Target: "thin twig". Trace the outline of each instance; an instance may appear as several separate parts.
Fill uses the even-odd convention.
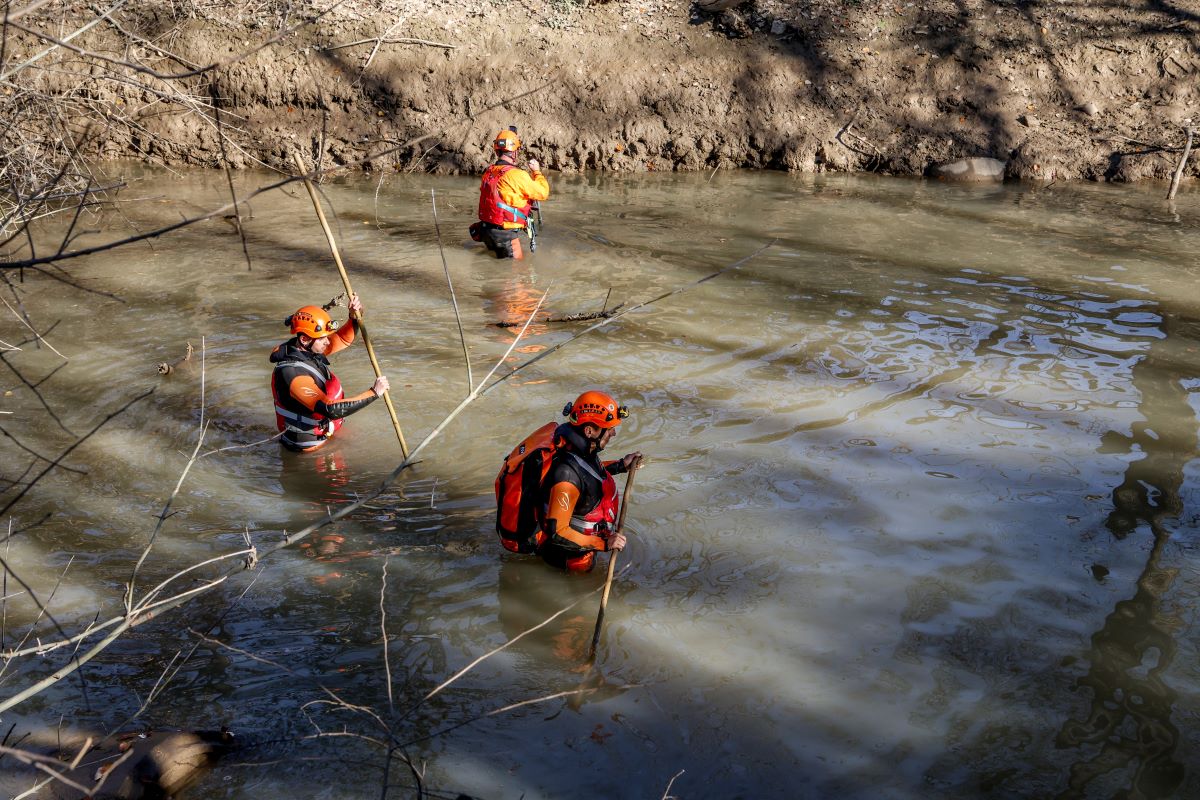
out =
[[[741,266],[755,258],[773,244],[773,240],[749,255],[699,279],[630,307],[600,322],[594,323],[566,340],[542,351],[511,370],[477,393],[481,396],[489,392],[498,385],[524,369],[590,332],[609,323],[614,320],[634,311],[662,300],[713,279],[727,271]],[[492,372],[480,384],[486,383]]]
[[[11,573],[13,577],[23,588],[23,593],[27,594],[40,611],[16,647],[23,647],[28,640],[32,636],[43,616],[48,618],[62,637],[64,645],[69,636],[50,612],[49,608],[66,574],[73,562],[72,556],[57,579],[44,604],[23,579],[9,568],[7,558],[0,559],[0,567],[4,572],[7,585],[7,575]],[[0,677],[6,672],[11,662],[6,662],[0,669]]]
[[[125,599],[126,614],[131,614],[133,610],[136,579],[139,571],[149,554],[159,534],[166,519],[170,516],[169,511],[174,500],[177,496],[190,470],[197,460],[197,455],[202,444],[207,430],[207,425],[201,422],[201,429],[191,456],[185,465],[172,492],[158,516],[158,520],[145,547],[133,568],[128,584]]]
[[[510,639],[504,644],[478,657],[429,692],[406,711],[404,718],[408,717],[426,702],[469,672],[476,666],[491,657],[503,651],[529,634],[538,630],[573,608],[585,599],[601,591],[601,586],[582,596],[558,611],[542,622],[524,631],[518,635]]]
[[[0,297],[0,302],[3,302],[16,317],[23,324],[31,331],[38,342],[43,344],[54,353],[65,360],[70,360],[55,348],[38,333],[36,329],[26,321],[18,311],[11,305],[4,298]],[[18,350],[20,348],[12,348]]]
[[[198,457],[202,458],[219,453],[234,450],[246,449],[278,440],[284,433],[280,432],[271,437],[242,445],[232,445],[207,451]]]
[[[392,38],[377,37],[358,40],[352,42],[324,47],[318,49],[328,52],[362,45],[375,42],[377,49],[380,44],[413,44],[450,49],[456,49],[455,45],[427,40],[412,38]]]
[[[235,227],[239,236],[248,271],[252,271],[252,264],[241,215],[225,145],[226,137],[221,119],[221,110],[215,82],[210,85],[210,91],[213,107],[213,118],[216,125],[222,165],[231,197],[233,202]]]
[[[1194,130],[1189,124],[1186,131],[1187,139],[1179,163],[1173,175],[1168,194],[1166,199],[1169,202],[1174,200],[1175,196],[1187,162],[1192,147]]]
[[[560,698],[592,693],[596,689],[575,689],[557,692],[547,695],[529,699],[506,705],[492,710],[483,714],[437,730],[431,733],[404,742],[402,746],[406,747],[433,739],[439,736],[478,721],[530,705],[546,702]],[[641,684],[624,684],[616,688],[623,690],[640,688]]]
[[[672,777],[668,783],[661,799],[662,800],[672,800],[670,793],[671,788],[676,779],[686,772],[682,769]]]
[[[69,34],[62,40],[48,39],[55,45],[36,54],[26,61],[0,74],[0,81],[4,81],[16,73],[30,66],[47,55],[54,52],[61,47],[69,47],[68,42],[104,21],[107,17],[125,5],[128,0],[121,0],[106,12]],[[7,3],[6,5],[5,22],[26,31],[32,32],[22,26],[16,24],[15,20],[18,15],[11,15],[7,13]]]
[[[431,195],[433,219],[441,258],[450,293],[463,351],[468,378],[468,391],[472,391],[474,387],[471,364],[462,323],[460,311],[458,306],[450,273],[444,250],[437,213],[436,202],[436,191],[431,188]]]
[[[383,561],[379,604],[381,613],[380,622],[387,689],[389,707],[394,711],[394,704],[387,631],[386,622],[386,608],[385,604],[388,566],[390,557]]]
[[[0,510],[0,517],[5,515],[24,498],[26,493],[51,470],[74,451],[78,446],[83,444],[105,425],[141,399],[154,395],[154,390],[142,392],[99,422],[73,444],[65,450],[39,473],[33,479],[19,494],[7,503]]]
[[[302,28],[314,23],[324,16],[343,4],[345,0],[340,1],[320,12],[312,20],[305,20],[268,38],[254,47],[204,66],[176,73],[162,73],[135,63],[112,58],[71,44],[69,40],[58,39],[44,32],[10,21],[14,27],[38,38],[69,50],[85,57],[128,69],[164,81],[179,80],[203,74],[219,68],[238,63],[288,37]],[[108,12],[110,14],[124,4],[125,0]],[[92,21],[88,27],[100,23],[98,19]],[[0,80],[7,76],[11,72],[0,76]]]

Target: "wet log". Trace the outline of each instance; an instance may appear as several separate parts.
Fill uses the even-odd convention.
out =
[[[105,782],[95,794],[87,795],[64,783],[55,782],[49,796],[59,800],[82,800],[89,796],[97,800],[147,800],[170,797],[194,782],[225,752],[232,748],[233,734],[223,731],[155,731],[147,733],[123,735],[93,747],[83,758],[77,768],[66,774],[76,784],[92,787],[103,777]]]

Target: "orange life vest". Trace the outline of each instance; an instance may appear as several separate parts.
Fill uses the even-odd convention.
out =
[[[503,202],[499,190],[499,184],[501,177],[516,166],[504,163],[492,164],[484,173],[481,182],[479,207],[478,214],[481,221],[497,225],[508,223],[515,223],[527,227],[532,204],[527,200],[524,206],[518,208]]]
[[[570,524],[572,529],[591,536],[605,536],[612,531],[619,512],[619,496],[617,492],[615,478],[604,469],[599,475],[590,464],[573,452],[566,453],[586,475],[601,482],[601,497],[594,507],[584,515],[573,515]]]
[[[341,427],[343,419],[328,419],[323,415],[307,408],[294,399],[290,392],[290,383],[300,372],[311,375],[319,389],[333,402],[341,401],[344,389],[336,375],[293,350],[290,359],[277,361],[274,366],[272,381],[272,390],[277,427],[287,444],[299,449],[309,450],[321,445]]]

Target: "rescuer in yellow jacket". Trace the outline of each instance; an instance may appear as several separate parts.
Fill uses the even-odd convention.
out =
[[[517,153],[522,144],[513,128],[499,131],[494,140],[493,145],[498,160],[484,172],[481,182],[479,210],[479,222],[471,227],[472,237],[482,242],[499,258],[523,259],[532,223],[533,202],[548,199],[549,185],[536,159],[529,159],[527,171],[516,166]]]

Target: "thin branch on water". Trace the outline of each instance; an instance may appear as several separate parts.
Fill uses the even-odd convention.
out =
[[[48,462],[52,462],[52,459],[42,455],[20,441],[10,432],[0,427],[0,434],[8,438],[20,449],[41,461]],[[70,467],[59,463],[59,468],[64,471],[80,475],[84,475],[88,474],[87,470]]]
[[[749,255],[701,278],[625,309],[600,322],[590,325],[566,340],[538,353],[478,392],[479,395],[483,395],[521,371],[592,331],[609,323],[614,320],[632,312],[711,280],[728,271],[741,266],[755,258],[771,246],[775,242],[773,240]],[[490,373],[481,383],[481,387],[491,377]]]
[[[236,192],[233,182],[231,169],[226,150],[226,136],[221,118],[221,110],[215,83],[211,83],[210,90],[213,107],[213,118],[217,127],[217,135],[220,151],[221,162],[234,208],[233,220],[237,232],[239,236],[248,271],[252,271],[252,265]]]
[[[39,334],[35,328],[6,300],[0,296],[0,301],[15,315],[17,319],[31,331],[38,342],[45,345],[49,349],[61,358],[65,360],[70,360],[55,348]]]
[[[9,565],[6,559],[0,559],[0,566],[6,574],[11,574],[39,609],[39,613],[18,645],[21,648],[33,633],[43,616],[48,618],[65,643],[70,637],[48,608],[55,598],[63,579],[73,563],[74,556],[71,556],[57,579],[47,600],[43,603],[32,589]],[[80,673],[80,686],[86,700],[87,694],[86,681]],[[8,661],[0,669],[0,677],[5,673],[12,661]],[[83,665],[73,658],[76,664],[75,669],[79,669]]]
[[[596,689],[576,689],[562,691],[521,701],[503,706],[482,714],[437,730],[429,734],[404,742],[402,746],[406,747],[433,739],[444,734],[481,720],[524,707],[582,694],[592,693]],[[640,688],[641,684],[624,684],[616,688],[622,690]]]
[[[282,437],[283,432],[279,432],[273,436],[243,445],[232,445],[207,451],[198,457],[203,458],[219,453],[235,450],[247,449],[260,445],[276,441]]]
[[[9,598],[8,589],[8,570],[5,566],[2,571],[3,575],[0,590],[0,648],[4,647],[7,631],[7,602]],[[13,521],[10,516],[8,523],[8,532],[5,543],[5,550],[4,563],[10,558],[12,535]]]
[[[436,203],[436,191],[431,189],[432,212],[440,255],[451,298],[462,346],[468,379],[468,390],[473,392],[474,386],[471,364],[462,323],[461,316],[445,254],[441,235]]]
[[[620,303],[611,309],[605,308],[600,311],[594,312],[583,312],[566,315],[562,317],[550,317],[544,320],[545,323],[553,323],[587,321],[598,319],[610,319],[617,315],[618,311],[626,304]],[[507,322],[496,322],[494,327],[503,328],[510,328],[518,325],[521,323]]]
[[[57,781],[80,792],[86,797],[92,797],[92,787],[84,786],[68,778],[65,773],[49,765],[57,766],[62,763],[59,759],[5,746],[0,746],[0,754],[8,755],[25,764],[49,775],[52,781]]]
[[[661,800],[674,800],[670,793],[672,787],[676,779],[685,773],[686,770],[681,769],[670,779],[662,796]]]
[[[7,353],[0,351],[0,361],[32,392],[49,417],[67,434],[74,436],[74,432],[70,430],[38,390],[41,381],[36,383],[32,382],[6,358]]]
[[[586,594],[581,596],[540,623],[526,630],[509,640],[504,644],[478,657],[429,692],[406,711],[402,718],[407,718],[425,703],[487,659],[503,651],[526,636],[538,630],[573,608],[581,602],[602,590],[603,585]]]
[[[136,580],[138,572],[148,556],[169,514],[170,507],[181,489],[183,483],[197,459],[206,434],[208,426],[204,419],[204,390],[205,366],[204,355],[206,351],[204,338],[202,337],[201,379],[200,402],[201,409],[197,441],[190,457],[183,469],[172,492],[159,515],[158,520],[146,546],[133,568],[127,587],[125,602],[126,615],[133,613]],[[190,343],[187,356],[191,355]]]
[[[380,623],[387,690],[389,708],[394,709],[394,705],[392,681],[392,673],[391,673],[386,620],[386,607],[385,603],[388,565],[391,558],[385,558],[383,562],[379,604],[381,615]]]
[[[201,337],[201,365],[200,388],[200,418],[199,422],[200,432],[200,439],[204,436],[207,426],[205,422],[206,410],[206,340],[204,336]]]

